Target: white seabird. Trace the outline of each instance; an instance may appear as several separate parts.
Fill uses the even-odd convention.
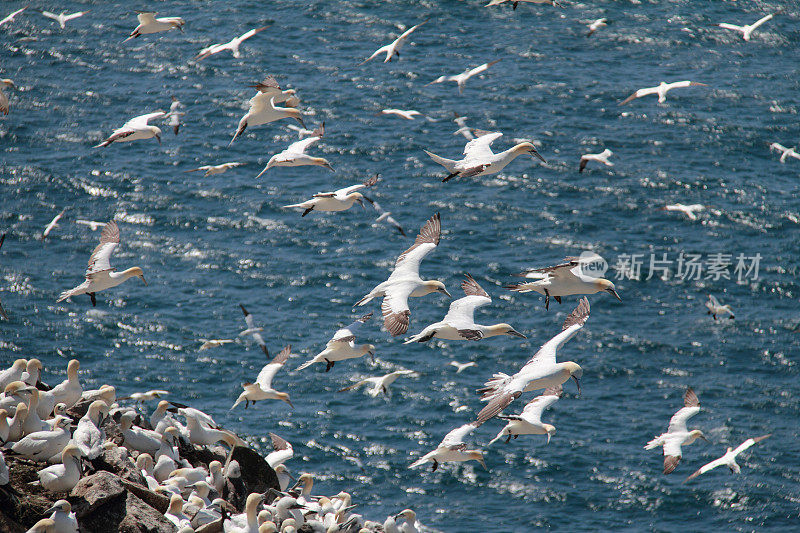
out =
[[[682,455],[681,446],[691,444],[698,438],[706,439],[700,430],[688,431],[687,426],[688,419],[700,412],[700,402],[690,386],[684,394],[684,407],[677,411],[670,420],[667,432],[656,437],[647,443],[644,448],[648,450],[663,447],[664,463],[664,474],[669,474],[674,471],[681,459]]]
[[[459,93],[463,95],[463,89],[467,80],[476,75],[482,73],[501,60],[498,59],[465,71],[456,75],[443,75],[425,85],[426,86],[450,81],[458,83]]]
[[[131,450],[141,453],[147,453],[153,456],[161,448],[161,435],[154,431],[146,429],[133,425],[133,421],[136,416],[135,412],[125,412],[120,419],[120,428],[123,439],[122,446]]]
[[[465,363],[461,363],[457,361],[453,360],[448,363],[450,367],[453,366],[457,369],[455,373],[460,373],[465,369],[477,366],[477,364],[473,361]]]
[[[421,229],[413,245],[401,254],[396,261],[394,270],[387,280],[379,284],[354,305],[357,306],[364,305],[375,298],[382,297],[383,301],[381,306],[385,329],[393,336],[401,335],[407,332],[410,318],[410,311],[408,303],[408,297],[421,297],[434,292],[440,292],[450,297],[443,283],[435,280],[426,281],[421,278],[419,274],[420,263],[428,253],[436,249],[440,239],[441,231],[440,215],[438,211]]]
[[[311,146],[319,141],[324,136],[325,126],[324,121],[319,127],[314,130],[310,136],[291,144],[284,150],[272,156],[265,167],[255,178],[261,177],[267,170],[273,167],[287,167],[306,166],[310,165],[321,166],[329,170],[335,171],[325,158],[309,156],[305,151]]]
[[[73,442],[77,445],[83,456],[91,461],[98,457],[102,452],[106,436],[103,426],[105,420],[109,412],[109,407],[103,400],[95,400],[90,405],[86,413],[78,422],[77,427],[72,437]]]
[[[697,213],[704,211],[706,207],[701,204],[692,204],[688,205],[680,203],[675,204],[667,205],[661,209],[672,212],[680,212],[686,215],[691,221],[697,220]]]
[[[27,370],[27,359],[15,359],[11,366],[0,372],[0,389],[4,389],[11,383],[17,381],[21,381],[22,374]]]
[[[481,132],[479,136],[466,144],[463,153],[465,157],[459,161],[445,158],[424,150],[426,154],[448,171],[449,175],[441,181],[446,182],[455,177],[461,177],[484,176],[498,173],[502,170],[512,161],[522,155],[528,154],[545,162],[544,158],[540,155],[532,143],[528,142],[520,143],[505,151],[495,154],[490,147],[493,142],[504,134],[500,132]]]
[[[296,204],[285,205],[284,208],[302,208],[304,210],[301,216],[304,217],[313,211],[324,212],[337,212],[346,210],[350,208],[357,202],[364,208],[363,199],[365,199],[362,193],[358,192],[361,189],[373,186],[378,180],[378,176],[376,175],[359,184],[354,185],[330,192],[322,192],[314,194],[310,200]]]
[[[55,227],[57,227],[58,223],[65,213],[67,208],[64,208],[49,222],[43,231],[41,238],[43,240],[48,236]]]
[[[707,86],[707,84],[685,80],[677,82],[667,83],[662,81],[658,86],[640,89],[636,91],[631,95],[620,103],[619,105],[623,105],[635,99],[654,94],[658,95],[658,102],[662,103],[666,101],[666,95],[669,90],[676,88],[683,88],[693,86]]]
[[[61,457],[61,463],[46,468],[38,472],[39,481],[42,487],[47,490],[53,492],[66,492],[71,491],[80,479],[81,474],[80,463],[81,452],[74,444],[67,444],[63,449]]]
[[[541,418],[543,411],[554,404],[563,394],[562,385],[547,389],[539,396],[530,401],[524,408],[520,415],[497,415],[500,419],[508,420],[507,424],[489,444],[490,445],[504,436],[508,436],[506,442],[510,441],[512,437],[516,439],[519,435],[533,434],[538,435],[547,435],[547,443],[549,444],[551,437],[557,430],[554,425],[542,423]]]
[[[86,280],[81,284],[69,290],[62,292],[57,300],[59,302],[76,295],[85,294],[89,295],[93,306],[96,306],[96,293],[119,285],[133,277],[138,277],[146,286],[147,283],[143,275],[143,270],[139,267],[132,267],[118,273],[110,264],[110,258],[120,242],[120,233],[117,223],[112,220],[106,224],[101,234],[99,245],[95,248],[90,257],[85,275]]]
[[[564,263],[549,267],[528,270],[518,275],[536,281],[518,283],[505,286],[509,290],[522,293],[534,291],[545,296],[545,309],[549,309],[549,301],[551,297],[560,304],[563,296],[593,294],[603,291],[611,294],[621,301],[613,283],[609,280],[588,275],[583,272],[584,265],[593,261],[592,257],[567,257]]]
[[[466,125],[466,121],[468,117],[459,115],[458,113],[454,112],[454,117],[453,121],[459,126],[459,129],[454,132],[453,135],[461,135],[467,139],[467,140],[471,140],[475,139],[475,135],[473,133],[474,129]]]
[[[202,344],[199,348],[200,351],[221,346],[225,344],[232,343],[235,341],[231,339],[199,339]]]
[[[728,466],[732,473],[738,474],[741,470],[740,466],[736,463],[736,458],[739,454],[748,449],[755,444],[771,436],[771,434],[761,436],[747,439],[735,449],[728,447],[726,452],[722,457],[710,462],[703,466],[687,478],[684,483],[709,471],[723,465]]]
[[[273,468],[275,468],[293,457],[293,447],[289,442],[273,433],[269,433],[269,434],[273,448],[273,452],[269,453],[266,458],[267,463]]]
[[[14,21],[16,16],[20,14],[28,8],[28,6],[26,6],[13,12],[8,15],[2,19],[0,21],[0,28],[4,25]]]
[[[517,8],[519,3],[544,4],[551,5],[555,7],[563,7],[555,0],[490,0],[490,2],[483,7],[487,7],[504,4],[505,3],[511,3],[513,11]]]
[[[336,331],[333,337],[328,341],[324,350],[311,359],[299,366],[296,370],[301,370],[315,363],[326,363],[325,371],[328,372],[334,366],[335,362],[356,358],[369,354],[374,358],[375,346],[371,344],[355,345],[356,334],[359,330],[372,316],[372,311],[359,318],[351,324]]]
[[[204,173],[204,177],[223,173],[230,169],[243,165],[239,162],[227,162],[222,164],[216,165],[206,165],[196,168],[184,171],[186,173],[190,172],[203,171]]]
[[[267,29],[270,26],[266,26],[250,30],[239,36],[234,38],[226,43],[216,43],[202,49],[194,59],[196,61],[200,61],[210,56],[227,50],[231,51],[234,58],[238,58],[241,56],[239,48],[244,41]]]
[[[424,116],[422,113],[416,110],[405,110],[390,108],[392,109],[384,109],[380,111],[380,115],[391,115],[399,117],[408,120],[414,120],[418,116]]]
[[[292,118],[296,120],[305,128],[300,111],[291,107],[276,107],[276,98],[268,93],[259,92],[249,100],[249,108],[247,112],[239,121],[236,132],[233,137],[229,145],[249,127],[269,123],[288,118]]]
[[[69,426],[71,420],[67,417],[59,417],[53,429],[38,431],[27,435],[10,447],[13,452],[35,461],[45,461],[49,458],[61,452],[70,441],[71,437]]]
[[[609,157],[613,155],[612,151],[608,149],[604,149],[602,152],[595,154],[585,154],[581,156],[580,161],[579,168],[579,172],[583,172],[587,165],[589,161],[593,161],[605,164],[605,165],[610,167],[615,165],[609,161]]]
[[[726,29],[740,32],[745,41],[749,41],[751,37],[752,32],[760,26],[773,18],[775,14],[773,13],[763,17],[754,23],[749,25],[735,25],[727,23],[720,23],[716,26]]]
[[[338,390],[337,392],[342,392],[354,389],[363,385],[370,385],[373,387],[367,391],[370,396],[376,397],[381,393],[387,396],[390,396],[389,386],[400,377],[414,374],[415,372],[411,370],[398,370],[382,376],[370,377]]]
[[[556,363],[556,357],[558,350],[580,330],[589,318],[590,308],[588,300],[584,297],[573,311],[564,321],[561,332],[544,344],[531,359],[529,359],[517,373],[511,376],[503,373],[496,373],[478,392],[483,395],[482,400],[490,402],[478,414],[476,423],[479,425],[497,415],[524,392],[559,386],[569,379],[574,379],[580,395],[580,379],[582,372],[580,365],[571,361]]]
[[[299,98],[297,97],[295,89],[289,89],[283,90],[273,75],[268,75],[261,81],[247,87],[255,88],[260,93],[265,95],[265,98],[274,98],[274,103],[284,103],[288,107],[297,107],[299,104]],[[292,125],[288,125],[289,128],[297,128],[297,126]],[[306,130],[308,135],[311,131]]]
[[[165,17],[155,18],[156,12],[137,11],[137,19],[139,23],[130,35],[123,42],[139,37],[141,35],[157,33],[171,30],[176,28],[183,32],[183,27],[185,23],[184,19],[180,17]]]
[[[448,312],[442,320],[426,327],[419,333],[406,340],[403,344],[409,344],[415,342],[425,342],[433,338],[452,340],[471,340],[475,341],[490,337],[501,335],[506,335],[527,338],[507,323],[501,323],[490,326],[486,326],[475,323],[474,318],[475,310],[492,302],[491,298],[470,275],[466,273],[466,278],[460,285],[466,296],[451,303]]]
[[[76,224],[84,225],[89,227],[91,231],[95,231],[106,226],[105,222],[92,221],[88,220],[79,219],[75,220]]]
[[[289,393],[279,392],[272,387],[272,382],[276,374],[283,366],[291,354],[291,345],[284,348],[275,358],[261,369],[254,383],[244,383],[242,386],[244,390],[239,396],[231,408],[233,409],[244,400],[246,409],[250,403],[268,399],[274,399],[281,400],[289,404],[293,409],[293,405],[290,400]]]
[[[464,438],[478,427],[478,423],[472,422],[461,426],[449,432],[443,439],[436,449],[426,454],[411,464],[408,468],[414,468],[428,462],[432,463],[431,471],[435,471],[438,467],[439,463],[450,462],[463,462],[471,460],[476,460],[486,469],[482,451],[476,450],[468,450],[466,445],[463,441]]]
[[[263,331],[263,327],[256,327],[255,325],[253,316],[246,309],[241,303],[240,308],[242,309],[247,327],[248,328],[239,333],[239,336],[245,336],[250,335],[260,347],[266,356],[269,356],[268,350],[265,342],[260,333]]]
[[[595,20],[588,24],[589,31],[587,34],[587,38],[593,34],[602,27],[606,27],[611,21],[606,18],[600,18]]]
[[[788,148],[778,143],[770,143],[770,150],[775,150],[781,153],[780,162],[784,164],[788,157],[792,157],[796,159],[800,159],[800,153],[797,152],[795,147]]]
[[[87,11],[76,12],[69,14],[63,11],[58,14],[48,11],[41,11],[41,14],[46,17],[54,20],[59,23],[61,29],[65,29],[66,22],[81,17],[90,11]]]
[[[409,36],[417,29],[428,21],[427,18],[425,21],[413,26],[404,32],[392,42],[379,48],[370,56],[358,65],[358,67],[370,61],[382,53],[385,53],[384,63],[389,63],[395,55],[399,59],[400,55],[399,51],[405,43]]]
[[[14,83],[11,79],[0,79],[0,112],[4,115],[8,115],[10,111],[10,103],[7,95],[3,91],[3,89],[16,87]]]
[[[79,528],[75,513],[72,510],[71,504],[66,500],[62,499],[55,502],[44,514],[51,513],[49,519],[53,521],[55,533],[79,533]]]
[[[705,305],[708,309],[707,314],[712,315],[713,319],[716,320],[720,317],[727,315],[732,321],[735,317],[730,305],[722,305],[713,295],[709,294],[709,298]]]
[[[134,117],[129,120],[121,127],[114,130],[108,138],[94,147],[105,147],[116,142],[129,142],[137,140],[142,140],[154,138],[161,144],[161,129],[156,126],[148,125],[149,121],[165,117],[163,110]]]
[[[405,231],[398,221],[392,216],[392,212],[386,211],[382,208],[378,202],[368,197],[364,196],[363,198],[368,201],[379,214],[379,216],[375,219],[374,223],[385,222],[394,227],[404,238],[406,235]]]

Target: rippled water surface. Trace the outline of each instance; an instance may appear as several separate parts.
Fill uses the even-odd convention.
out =
[[[0,230],[9,232],[0,259],[0,297],[12,320],[0,323],[0,363],[34,355],[44,362],[50,382],[62,379],[68,358],[79,357],[86,387],[111,382],[121,394],[157,387],[214,415],[215,419],[268,452],[267,432],[275,431],[295,444],[292,472],[313,471],[320,495],[349,490],[366,518],[378,519],[412,506],[423,523],[443,531],[485,530],[528,531],[538,526],[565,531],[797,531],[800,494],[798,239],[800,160],[779,162],[769,143],[798,144],[798,5],[793,2],[605,1],[489,8],[476,1],[273,1],[159,2],[160,15],[185,17],[185,33],[171,32],[121,43],[137,22],[128,2],[64,3],[58,9],[92,11],[63,30],[31,9],[0,31],[0,76],[15,80],[10,115],[0,120]],[[543,417],[559,429],[548,446],[540,436],[496,443],[486,450],[487,472],[474,463],[415,472],[406,467],[453,428],[472,419],[482,405],[474,391],[495,371],[514,371],[558,330],[575,297],[545,311],[541,297],[502,289],[524,267],[545,266],[585,250],[597,251],[613,266],[625,255],[642,254],[641,279],[615,279],[622,303],[605,294],[591,297],[592,318],[560,355],[584,367],[583,396],[568,382],[565,396]],[[423,263],[423,276],[442,280],[455,296],[462,274],[470,272],[495,300],[476,314],[481,323],[510,322],[529,337],[405,346],[370,322],[360,337],[377,345],[377,362],[357,360],[295,372],[301,361],[319,351],[336,328],[352,320],[351,304],[382,280],[423,222],[438,210],[444,230],[440,245]],[[284,122],[255,127],[228,146],[255,82],[268,73],[298,92],[308,126],[325,120],[327,135],[311,152],[328,158],[337,173],[315,167],[277,168],[254,180],[269,157],[298,137]],[[465,140],[454,133],[453,112],[468,116],[469,126],[505,132],[494,148],[504,150],[518,138],[535,140],[547,164],[522,156],[497,176],[440,181],[445,174],[422,150],[456,158]],[[123,241],[112,264],[143,267],[149,286],[135,279],[99,296],[95,310],[85,296],[55,304],[59,292],[78,284],[98,236],[75,219],[106,220],[118,220]],[[277,389],[289,391],[296,409],[275,401],[229,412],[243,381],[251,381],[265,361],[259,349],[246,339],[199,353],[199,338],[235,338],[243,326],[239,302],[254,314],[273,354],[290,342],[296,355],[275,378]],[[304,217],[281,207],[377,174],[382,178],[370,193],[409,230],[407,239],[374,222],[375,212],[360,209]],[[685,448],[683,462],[672,476],[662,476],[660,453],[641,449],[648,439],[664,430],[687,384],[696,388],[704,410],[691,421],[711,439]],[[761,256],[758,277],[702,279],[648,277],[650,256],[675,260],[681,254]],[[177,137],[165,126],[162,146],[152,140],[91,148],[131,116],[169,107],[171,94],[185,103],[185,125]],[[685,476],[749,436],[774,435],[744,455],[739,477],[721,468],[684,485]],[[400,368],[419,371],[394,383],[392,398],[372,398],[361,392],[335,393],[353,380]],[[273,26],[243,44],[240,60],[223,53],[196,64],[190,60],[203,47],[269,23]],[[427,18],[396,62],[355,65],[404,29]],[[672,91],[663,105],[651,97],[617,106],[636,89],[683,78],[709,85]],[[412,332],[444,315],[449,302],[440,294],[412,301]],[[424,86],[435,77],[501,58],[484,76],[470,79],[461,96],[453,84]],[[780,8],[784,11],[756,32],[749,44],[714,23],[749,23]],[[737,319],[714,322],[702,306],[710,292],[734,307]],[[579,154],[611,148],[615,165],[577,172]],[[708,206],[696,222],[659,208],[675,202]],[[236,160],[244,166],[208,178],[185,169]],[[484,446],[502,426],[496,419],[479,428],[468,442]],[[383,108],[417,109],[431,120],[375,116]],[[65,206],[67,213],[47,241],[38,240],[43,228]],[[585,24],[602,16],[614,22],[588,39]],[[478,364],[456,375],[451,360]],[[25,3],[4,1],[2,16]],[[519,412],[530,392],[506,411]]]

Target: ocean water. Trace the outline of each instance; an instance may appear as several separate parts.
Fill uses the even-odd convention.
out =
[[[168,388],[171,398],[205,410],[267,454],[269,430],[294,443],[293,473],[313,472],[318,495],[350,491],[364,516],[377,521],[411,506],[422,523],[442,531],[678,531],[796,531],[800,526],[799,233],[798,160],[779,162],[769,143],[798,144],[799,6],[794,2],[605,1],[489,8],[476,1],[272,1],[158,2],[160,15],[185,17],[186,29],[121,43],[137,23],[130,3],[69,1],[57,9],[92,11],[63,30],[31,9],[0,31],[0,76],[14,79],[10,116],[0,119],[0,230],[9,233],[0,255],[0,297],[12,320],[0,322],[0,363],[34,355],[44,361],[48,381],[62,380],[68,359],[79,358],[85,387],[114,384],[120,395],[152,388]],[[542,297],[503,290],[523,268],[547,266],[588,249],[604,256],[623,301],[595,294],[589,322],[559,355],[584,367],[582,396],[567,382],[564,396],[543,418],[558,429],[549,445],[534,435],[486,449],[487,472],[474,463],[417,471],[406,467],[482,408],[476,390],[496,371],[515,372],[560,326],[576,297],[545,311]],[[494,299],[476,314],[481,323],[509,322],[529,337],[405,346],[369,322],[359,340],[377,344],[377,363],[362,359],[295,372],[299,363],[318,352],[337,328],[353,319],[352,304],[388,275],[395,258],[434,212],[442,213],[441,245],[422,264],[423,277],[442,280],[456,297],[463,274],[470,272]],[[254,180],[269,157],[298,137],[281,122],[252,128],[228,147],[254,83],[268,73],[299,93],[308,126],[325,120],[326,136],[311,152],[329,159],[336,173],[315,167],[275,168]],[[493,147],[503,151],[518,138],[534,139],[547,164],[522,156],[497,176],[440,181],[445,174],[422,150],[456,158],[466,140],[454,134],[453,112],[468,116],[469,126],[505,132]],[[149,286],[135,279],[99,295],[95,310],[85,296],[55,304],[59,292],[77,285],[99,235],[73,222],[80,218],[103,221],[115,217],[123,237],[113,265],[143,267]],[[253,380],[266,358],[248,339],[199,353],[199,338],[234,338],[244,327],[239,302],[263,325],[271,354],[292,343],[294,356],[273,383],[290,394],[296,409],[275,401],[229,412],[243,382]],[[407,228],[407,239],[374,222],[372,210],[301,216],[281,207],[377,174],[382,178],[370,193]],[[646,441],[665,430],[686,386],[694,386],[704,409],[691,422],[711,440],[687,447],[676,473],[664,477],[660,452],[641,449]],[[185,125],[176,138],[165,125],[162,146],[151,140],[91,148],[130,117],[168,107],[173,94],[185,104]],[[750,436],[773,434],[741,457],[741,475],[720,468],[684,485],[685,476]],[[420,375],[396,381],[391,398],[336,392],[354,379],[409,368]],[[240,60],[223,53],[196,64],[190,61],[201,48],[268,23],[273,26],[243,44]],[[408,27],[425,19],[396,62],[356,64]],[[685,78],[709,85],[672,91],[663,105],[651,97],[618,106],[635,89]],[[450,303],[443,295],[413,300],[411,333],[442,317]],[[470,79],[462,96],[452,84],[424,86],[429,80],[501,58],[485,75]],[[714,23],[750,23],[779,8],[784,11],[759,29],[749,43]],[[710,292],[733,306],[737,319],[713,321],[702,305]],[[577,172],[579,156],[611,148],[615,165]],[[659,208],[675,202],[708,206],[696,222]],[[701,278],[677,275],[679,254],[700,254]],[[210,178],[184,169],[236,160],[244,166]],[[409,121],[374,114],[384,108],[417,109],[432,119]],[[503,426],[493,419],[468,438],[480,448]],[[619,278],[617,267],[634,255],[643,265],[638,279]],[[650,258],[665,258],[673,271],[669,280],[650,274]],[[46,242],[38,239],[43,228],[65,206],[68,212]],[[601,16],[614,22],[587,39],[585,23]],[[760,254],[758,274],[736,269],[737,256],[751,262]],[[456,375],[450,359],[478,364]],[[527,393],[505,411],[516,413],[534,394]],[[26,3],[2,2],[3,16]],[[720,261],[730,279],[707,270]]]

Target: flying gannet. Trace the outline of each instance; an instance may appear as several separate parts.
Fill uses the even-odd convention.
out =
[[[727,315],[732,321],[735,317],[730,305],[722,305],[713,295],[709,294],[709,298],[705,305],[708,309],[707,314],[711,314],[714,320],[716,320],[720,317]]]
[[[291,354],[291,345],[284,348],[275,358],[261,369],[254,383],[244,383],[242,386],[244,390],[239,396],[231,408],[232,409],[242,402],[245,401],[245,409],[253,402],[269,399],[274,399],[281,400],[289,404],[293,409],[293,405],[290,399],[288,393],[279,392],[272,387],[272,383],[273,379],[277,373],[283,366]]]
[[[260,333],[263,331],[263,327],[256,327],[254,321],[253,316],[246,310],[242,304],[240,304],[240,308],[242,309],[247,327],[248,328],[239,333],[239,336],[244,336],[251,335],[252,337],[260,347],[266,356],[269,356],[266,344]]]
[[[635,99],[654,94],[658,95],[658,102],[662,103],[666,101],[666,96],[669,91],[675,88],[683,88],[693,86],[707,86],[707,84],[685,80],[677,82],[667,83],[662,81],[658,86],[640,89],[636,91],[631,95],[620,103],[619,105],[623,105]]]
[[[408,468],[414,468],[428,462],[432,463],[431,471],[436,471],[440,463],[449,462],[463,462],[471,460],[476,460],[486,469],[482,451],[476,450],[469,450],[463,440],[466,436],[478,427],[478,423],[472,422],[461,426],[449,432],[443,439],[436,449],[426,454],[411,464]]]
[[[85,273],[86,281],[72,289],[62,292],[57,300],[59,302],[76,295],[85,294],[89,295],[93,306],[96,306],[96,293],[116,286],[121,284],[131,277],[139,277],[146,286],[147,284],[140,267],[131,267],[119,273],[110,264],[110,258],[120,242],[120,233],[116,222],[112,220],[106,224],[101,234],[99,245],[95,248],[90,257],[87,269]]]
[[[243,165],[239,162],[227,162],[222,164],[216,165],[206,165],[196,168],[184,171],[186,173],[190,172],[203,171],[204,173],[204,177],[223,173],[230,169]]]
[[[81,17],[90,11],[87,11],[76,12],[71,14],[67,14],[67,13],[63,11],[58,14],[48,11],[41,11],[41,14],[46,17],[54,20],[59,23],[61,29],[65,29],[66,22]]]
[[[563,391],[562,385],[547,389],[539,396],[530,401],[524,408],[520,415],[498,415],[498,418],[508,420],[507,424],[489,444],[490,445],[503,437],[507,436],[506,442],[510,441],[512,437],[516,439],[519,435],[533,434],[538,435],[547,435],[547,443],[549,444],[551,437],[557,430],[554,425],[542,423],[541,418],[543,412],[561,398]]]
[[[457,369],[455,373],[460,373],[464,370],[468,368],[477,366],[477,363],[473,362],[461,363],[457,361],[453,360],[448,363],[449,366],[453,366]]]
[[[365,296],[354,305],[359,306],[364,305],[375,298],[382,297],[383,301],[381,306],[385,327],[392,336],[402,335],[408,330],[410,315],[408,297],[420,297],[435,292],[440,292],[450,297],[443,283],[435,280],[425,281],[419,276],[419,267],[421,262],[427,254],[436,249],[440,239],[441,229],[440,214],[436,213],[421,229],[413,245],[401,254],[396,261],[394,270],[388,279],[375,287]]]
[[[612,22],[605,18],[600,18],[595,20],[588,24],[589,32],[587,33],[587,37],[592,35],[601,28],[606,26]]]
[[[739,474],[741,470],[740,466],[735,462],[738,455],[751,447],[755,444],[771,436],[771,434],[761,436],[747,439],[735,449],[728,447],[726,452],[722,457],[710,462],[703,466],[687,478],[684,483],[722,465],[728,466],[732,473]]]
[[[155,18],[156,12],[137,11],[137,19],[139,23],[130,35],[123,42],[139,37],[141,35],[157,33],[171,30],[176,28],[183,32],[184,19],[177,17],[167,17]]]
[[[443,166],[450,173],[441,181],[446,182],[455,177],[461,177],[484,176],[498,173],[505,168],[508,164],[519,156],[527,154],[536,157],[545,162],[544,158],[540,155],[532,143],[528,142],[520,143],[505,151],[495,154],[490,147],[492,143],[503,135],[501,132],[480,132],[477,138],[468,142],[465,147],[463,153],[465,157],[459,161],[445,158],[424,150],[427,155],[437,163]]]
[[[770,20],[774,17],[774,13],[764,16],[753,24],[740,26],[727,23],[720,23],[716,26],[726,29],[740,32],[745,41],[749,41],[751,37],[752,32],[760,26]]]
[[[457,83],[460,94],[463,94],[463,89],[467,80],[476,75],[482,73],[501,60],[498,59],[465,71],[456,75],[443,75],[425,85],[425,86],[451,81]]]
[[[425,21],[413,26],[404,32],[392,42],[379,48],[370,56],[358,65],[358,67],[370,61],[382,53],[385,53],[384,63],[389,63],[395,55],[399,60],[400,56],[399,51],[405,43],[409,36],[417,29],[428,21],[427,18]]]
[[[800,154],[797,152],[795,147],[788,148],[778,143],[770,143],[770,150],[775,150],[781,153],[780,162],[784,164],[788,157],[792,157],[796,159],[800,159]]]
[[[291,107],[277,107],[275,97],[267,93],[260,92],[249,100],[249,108],[247,112],[239,121],[236,132],[229,144],[232,144],[238,136],[242,134],[248,127],[269,123],[288,118],[292,118],[296,120],[305,128],[300,111]]]
[[[370,377],[359,381],[353,384],[338,390],[338,392],[343,392],[355,389],[363,385],[371,385],[371,387],[367,392],[370,396],[375,397],[382,393],[386,396],[391,396],[389,386],[400,377],[416,374],[411,370],[399,370],[380,376]]]
[[[474,322],[474,313],[476,309],[491,303],[491,298],[470,275],[466,273],[466,278],[460,285],[466,296],[451,303],[447,315],[439,322],[433,323],[425,328],[419,333],[406,340],[403,344],[409,344],[415,342],[425,342],[433,338],[437,338],[449,340],[471,340],[475,341],[490,337],[504,335],[527,338],[507,323],[501,323],[490,326],[479,325]]]
[[[329,372],[336,362],[361,357],[368,354],[374,359],[375,346],[371,344],[355,345],[356,334],[367,321],[371,319],[372,311],[359,318],[351,324],[338,330],[330,340],[326,343],[326,348],[314,357],[298,367],[297,370],[301,370],[315,363],[326,363],[325,371]]]
[[[396,219],[394,219],[391,212],[383,210],[378,202],[368,197],[364,196],[362,197],[368,201],[379,214],[379,216],[375,219],[374,223],[385,222],[394,227],[404,238],[406,234],[403,228]]]
[[[114,130],[108,138],[94,147],[105,147],[116,142],[129,142],[137,140],[142,140],[154,138],[161,144],[161,129],[155,126],[149,125],[149,121],[165,117],[167,115],[162,111],[159,111],[135,117],[129,120],[121,127]]]
[[[384,109],[380,111],[380,115],[391,115],[399,117],[408,120],[414,120],[418,116],[425,116],[418,111],[414,110],[405,110],[397,109],[391,108],[393,109]]]
[[[202,49],[193,60],[200,61],[208,57],[227,50],[231,51],[234,58],[240,58],[241,54],[239,48],[244,41],[267,29],[270,26],[266,26],[255,29],[252,29],[226,43],[216,43]]]
[[[582,328],[589,317],[590,308],[588,300],[584,297],[573,311],[564,321],[561,332],[542,346],[531,359],[530,358],[517,373],[511,376],[503,373],[495,373],[479,392],[483,395],[482,400],[490,402],[478,414],[476,423],[479,425],[497,415],[524,392],[559,386],[569,379],[574,379],[580,395],[580,379],[582,372],[581,366],[571,361],[556,363],[557,351]]]
[[[347,210],[357,202],[364,208],[363,199],[365,199],[362,193],[358,192],[361,189],[373,186],[379,180],[377,174],[361,183],[330,192],[315,193],[311,199],[301,203],[282,206],[285,208],[302,208],[304,210],[301,216],[304,217],[313,211],[328,212],[335,212]]]
[[[290,167],[314,165],[323,167],[329,170],[335,171],[325,158],[309,156],[305,151],[311,146],[316,143],[324,136],[325,128],[324,121],[320,126],[313,131],[311,135],[303,139],[290,144],[286,149],[272,156],[265,167],[255,178],[261,177],[267,170],[273,167]]]
[[[680,203],[675,204],[667,205],[661,209],[672,212],[680,212],[684,214],[692,221],[697,220],[697,213],[704,211],[706,207],[701,204],[692,204],[688,205]]]
[[[65,213],[67,208],[64,208],[50,221],[43,231],[41,238],[43,240],[48,236],[55,227],[57,227],[58,223]]]
[[[605,164],[605,165],[610,167],[615,165],[609,161],[609,157],[613,155],[612,151],[608,149],[604,149],[602,152],[595,154],[585,154],[581,156],[580,161],[579,168],[579,172],[583,172],[587,165],[589,161],[593,161]]]
[[[555,7],[563,7],[555,0],[490,0],[490,2],[483,7],[487,7],[504,4],[505,3],[511,3],[513,11],[517,8],[519,3],[544,4],[551,5]]]
[[[698,398],[690,386],[684,394],[684,407],[677,411],[670,420],[667,432],[656,437],[647,443],[643,449],[650,450],[663,446],[664,464],[664,474],[669,474],[675,470],[682,457],[682,446],[691,444],[698,438],[706,439],[700,430],[688,431],[687,426],[688,419],[700,412],[700,404]]]

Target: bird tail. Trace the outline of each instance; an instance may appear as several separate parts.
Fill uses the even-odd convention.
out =
[[[522,293],[534,291],[532,283],[523,282],[521,283],[517,283],[503,286],[507,289],[513,291]]]
[[[504,436],[505,436],[506,432],[505,427],[504,429],[500,431],[496,437],[490,441],[489,442],[487,445],[488,446],[499,440]]]
[[[448,172],[452,173],[457,162],[454,160],[444,158],[426,150],[424,150],[427,155],[437,163],[443,166]]]
[[[483,388],[477,390],[478,394],[482,394],[482,401],[487,401],[491,398],[496,395],[497,391],[501,390],[511,379],[511,376],[504,373],[495,373],[490,380],[485,383]]]
[[[296,368],[297,371],[302,370],[308,367],[317,362],[315,358],[312,358],[299,366],[299,367]]]
[[[417,467],[428,462],[428,459],[424,457],[421,458],[415,461],[408,467],[409,469]]]
[[[374,299],[374,296],[370,293],[363,297],[357,302],[354,305],[354,307],[360,306],[364,305]]]
[[[663,442],[660,436],[654,438],[647,443],[644,447],[644,449],[649,450],[657,448],[663,444]]]
[[[236,138],[246,130],[247,126],[247,121],[242,121],[239,125],[235,134],[229,144],[229,147],[234,142]]]
[[[416,342],[422,342],[423,334],[422,332],[408,338],[403,344],[410,344]]]

